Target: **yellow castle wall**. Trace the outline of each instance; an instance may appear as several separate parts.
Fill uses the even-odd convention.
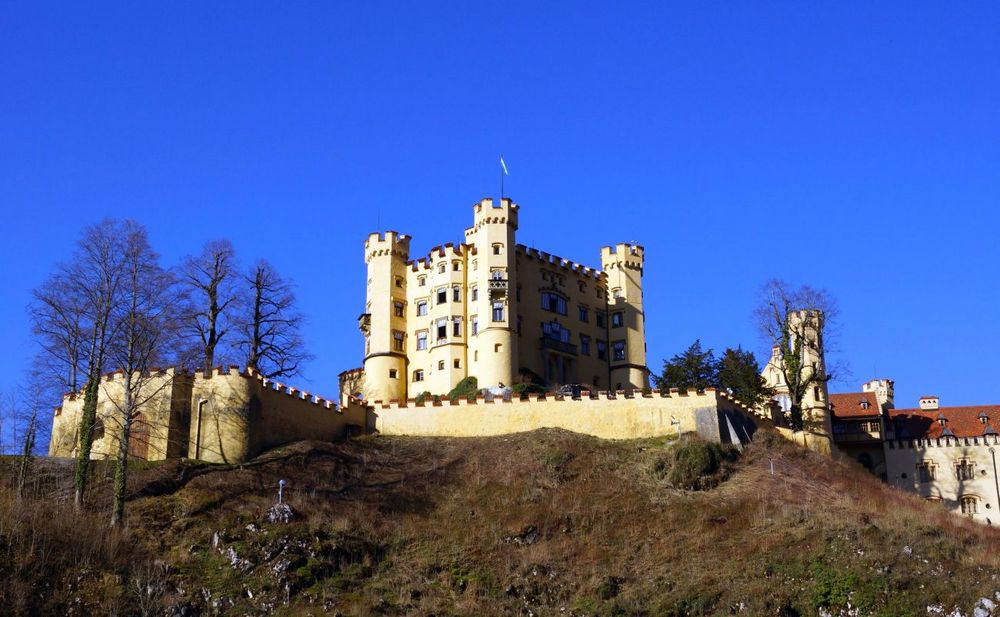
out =
[[[701,394],[692,390],[686,393],[673,391],[668,395],[657,393],[632,397],[619,396],[612,398],[603,392],[594,399],[586,396],[578,400],[531,397],[527,400],[502,401],[498,398],[489,402],[481,398],[474,402],[460,400],[454,403],[444,399],[440,404],[417,405],[413,400],[403,404],[376,405],[368,408],[374,417],[374,428],[381,434],[462,437],[502,435],[542,428],[559,428],[609,439],[623,439],[662,436],[694,432],[709,440],[730,442],[731,438],[726,418],[730,420],[742,440],[753,433],[754,427],[749,410],[723,393],[710,390]],[[354,401],[352,406],[361,407],[362,403]]]

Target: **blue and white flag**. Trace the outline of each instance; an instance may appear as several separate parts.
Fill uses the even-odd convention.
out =
[[[504,175],[509,175],[509,173],[503,157],[504,156],[500,155],[500,164]]]

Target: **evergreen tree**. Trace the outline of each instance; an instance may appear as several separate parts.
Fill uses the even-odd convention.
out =
[[[735,349],[727,348],[718,362],[717,369],[717,385],[731,394],[737,399],[751,407],[756,408],[765,403],[773,394],[773,390],[767,386],[761,373],[761,369],[753,353],[739,348]]]
[[[699,338],[687,350],[672,357],[669,361],[665,361],[662,374],[654,379],[657,387],[661,390],[676,388],[683,390],[694,388],[700,391],[717,384],[717,363],[712,349],[703,350]]]

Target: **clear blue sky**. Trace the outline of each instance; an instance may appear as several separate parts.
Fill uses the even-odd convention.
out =
[[[697,338],[718,349],[737,344],[764,351],[750,318],[760,284],[771,276],[827,288],[842,305],[840,356],[854,368],[842,392],[877,374],[897,380],[897,405],[915,405],[918,394],[938,393],[944,404],[1000,403],[997,263],[1000,190],[1000,6],[995,3],[645,3],[308,3],[3,3],[0,10],[0,175],[5,282],[0,311],[0,391],[11,387],[32,350],[25,311],[31,289],[70,252],[82,226],[106,217],[133,216],[145,224],[167,264],[216,237],[230,237],[245,260],[264,256],[297,282],[314,360],[298,383],[320,394],[335,395],[337,372],[360,364],[363,343],[354,321],[364,303],[363,239],[379,226],[412,234],[416,257],[438,243],[457,240],[470,221],[473,201],[499,193],[497,155],[502,151],[509,165],[508,193],[523,206],[519,241],[589,265],[599,265],[599,246],[636,239],[647,247],[646,290],[649,362],[653,367]]]

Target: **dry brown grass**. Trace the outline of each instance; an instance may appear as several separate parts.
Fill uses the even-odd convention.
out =
[[[977,598],[1000,590],[995,530],[981,527],[884,485],[849,462],[831,461],[764,435],[747,451],[730,479],[711,491],[687,492],[667,488],[651,470],[670,445],[662,440],[609,442],[561,431],[546,430],[506,437],[477,439],[365,438],[342,444],[301,443],[271,452],[248,465],[226,467],[170,462],[132,473],[128,528],[119,535],[106,530],[102,501],[80,518],[69,517],[56,471],[28,506],[15,506],[8,496],[0,500],[0,547],[5,565],[0,564],[0,602],[18,612],[64,612],[78,597],[80,612],[140,613],[185,601],[209,611],[213,602],[233,614],[304,613],[451,615],[496,614],[658,615],[707,614],[815,614],[818,605],[844,606],[846,587],[865,614],[906,615],[936,603],[969,611]],[[252,556],[283,536],[300,538],[322,552],[333,546],[349,547],[334,567],[304,564],[298,573],[275,575],[267,562],[236,573],[210,544],[213,532],[223,531],[224,543]],[[248,533],[246,524],[259,522],[282,478],[289,481],[287,498],[302,517],[289,526]],[[298,585],[285,606],[282,580]]]

